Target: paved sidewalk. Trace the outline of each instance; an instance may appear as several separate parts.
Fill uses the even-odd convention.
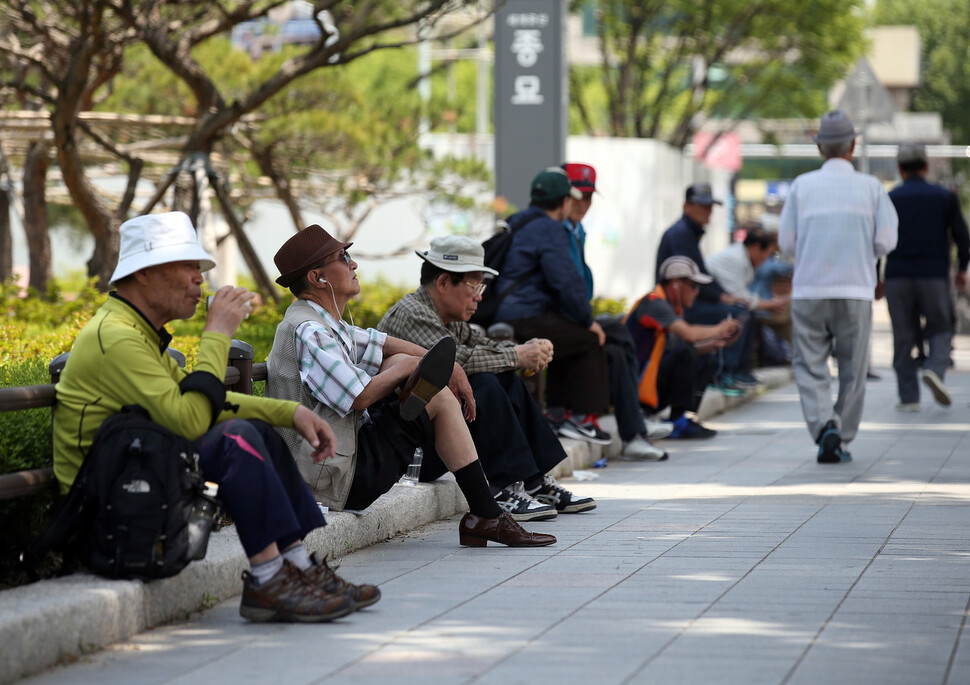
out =
[[[633,464],[614,461],[592,481],[568,481],[570,489],[597,497],[597,510],[529,527],[558,535],[558,545],[536,550],[459,548],[454,517],[346,556],[340,572],[350,579],[379,583],[385,596],[375,607],[327,625],[253,625],[239,619],[237,597],[179,624],[156,629],[24,683],[181,684],[236,682],[336,683],[631,683],[911,683],[970,684],[970,629],[965,628],[970,587],[970,372],[947,376],[954,400],[950,409],[936,407],[926,392],[921,414],[896,413],[895,382],[888,365],[888,330],[881,309],[873,355],[884,379],[869,384],[863,427],[852,448],[854,463],[818,466],[792,384],[773,391],[710,422],[721,434],[708,442],[665,442],[670,462]],[[961,338],[957,367],[970,370],[970,339]]]

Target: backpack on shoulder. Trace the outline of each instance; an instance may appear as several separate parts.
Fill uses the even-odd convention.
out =
[[[193,531],[189,521],[203,496],[204,481],[199,466],[199,455],[192,442],[151,421],[142,407],[131,406],[105,420],[99,428],[68,495],[49,526],[22,556],[28,568],[52,549],[76,558],[93,572],[106,577],[150,580],[176,575],[204,549],[208,530],[200,541],[198,530]]]
[[[499,231],[481,243],[485,251],[484,258],[484,265],[499,272],[501,277],[501,271],[510,249],[514,235],[517,231],[527,224],[525,220],[509,222],[499,222]],[[524,283],[527,278],[535,272],[530,272],[517,279],[506,289],[500,295],[494,285],[485,291],[475,313],[470,317],[470,322],[488,328],[495,320],[497,312],[502,301],[512,292]]]

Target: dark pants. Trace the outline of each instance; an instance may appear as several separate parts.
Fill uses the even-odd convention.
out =
[[[606,342],[603,348],[607,359],[610,394],[621,440],[627,443],[647,431],[639,401],[636,370],[638,363],[635,343],[629,331],[619,318],[603,316],[597,318],[606,335]]]
[[[943,380],[950,361],[952,334],[952,309],[948,281],[943,279],[888,278],[885,283],[885,292],[892,324],[894,347],[893,367],[896,373],[900,401],[906,403],[920,402],[920,391],[918,377],[919,362],[913,357],[913,349],[918,343],[921,347],[924,340],[929,343],[929,354],[922,363],[923,368],[934,372]],[[925,326],[921,321],[921,317],[925,319]]]
[[[550,339],[554,346],[554,358],[547,368],[546,385],[546,402],[548,407],[564,407],[577,415],[608,413],[610,402],[606,353],[600,345],[596,334],[556,313],[548,312],[540,316],[507,322],[514,327],[516,338],[521,341],[537,337]]]
[[[670,406],[670,420],[678,418],[686,411],[697,411],[707,386],[712,380],[716,370],[715,358],[713,354],[700,355],[694,345],[685,342],[681,342],[670,348],[665,349],[660,361],[657,385],[659,406],[657,410]]]
[[[219,484],[218,496],[235,523],[238,535],[248,557],[253,557],[275,541],[282,550],[301,539],[314,529],[326,525],[325,519],[301,475],[289,450],[278,433],[265,422],[234,419],[216,425],[195,443],[200,453],[200,465],[205,479]]]
[[[477,406],[477,419],[468,426],[489,484],[499,489],[537,474],[545,474],[567,457],[561,444],[519,377],[512,371],[500,373],[478,373],[469,377]]]
[[[684,318],[689,324],[706,325],[716,325],[729,316],[744,321],[741,336],[731,345],[723,350],[722,356],[723,362],[723,373],[731,375],[741,372],[751,372],[754,348],[753,319],[746,307],[735,305],[728,305],[703,301],[698,298],[690,309],[686,310]]]

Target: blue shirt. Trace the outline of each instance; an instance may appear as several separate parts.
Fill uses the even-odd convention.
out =
[[[585,251],[586,233],[580,221],[574,225],[568,218],[562,223],[571,237],[569,248],[570,256],[580,275],[584,280],[586,286],[587,298],[591,300],[593,295],[593,279],[591,271],[585,261]]]
[[[898,242],[895,250],[887,256],[885,278],[948,278],[950,262],[950,240],[956,245],[960,272],[965,271],[970,261],[970,236],[956,195],[943,187],[929,183],[923,177],[912,177],[906,179],[888,194],[899,216]]]

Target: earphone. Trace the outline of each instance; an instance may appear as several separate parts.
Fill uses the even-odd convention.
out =
[[[318,281],[318,283],[327,283],[327,280],[324,278],[319,278]]]

